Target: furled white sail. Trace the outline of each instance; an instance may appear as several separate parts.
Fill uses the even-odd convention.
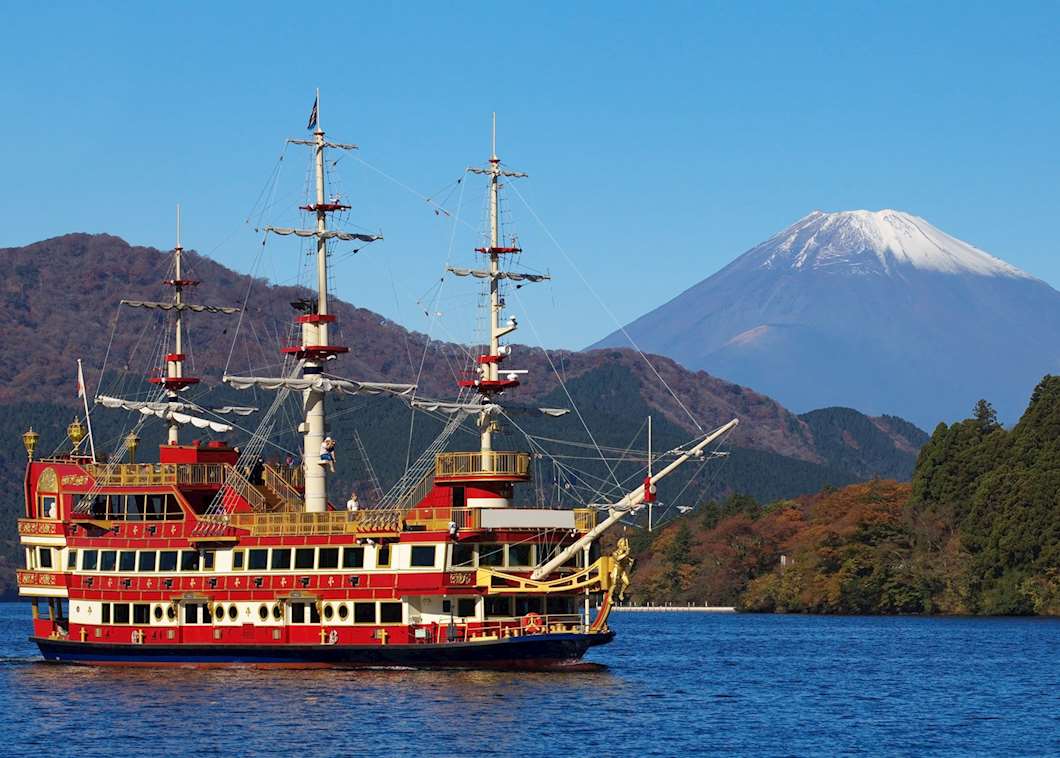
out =
[[[326,392],[337,392],[350,395],[392,393],[390,394],[404,395],[414,390],[416,385],[372,382],[362,382],[321,376],[298,378],[230,376],[226,375],[222,378],[224,382],[237,389],[259,388],[273,390],[284,388],[296,391],[312,390]]]
[[[272,227],[266,227],[265,231],[283,236],[294,235],[300,237],[318,237],[324,239],[337,239],[345,241],[358,241],[369,242],[381,240],[381,236],[330,230],[322,231],[303,229]]]
[[[174,401],[136,401],[104,395],[95,397],[95,403],[105,407],[130,411],[137,411],[146,408],[152,411],[175,411],[180,412],[199,409],[196,405]],[[207,409],[212,413],[223,415],[232,414],[243,416],[249,415],[257,411],[257,408],[240,406],[226,406],[215,409]]]
[[[185,311],[216,313],[229,314],[238,313],[240,309],[235,307],[212,306],[183,303],[130,300],[120,300],[121,304],[131,307],[138,308]]]
[[[472,269],[452,267],[447,267],[448,271],[460,277],[470,276],[482,279],[493,277],[497,279],[506,279],[519,282],[522,281],[537,282],[550,280],[550,276],[534,274],[499,271],[495,274],[485,270]]]
[[[420,399],[414,399],[410,403],[413,407],[432,412],[438,412],[450,414],[463,413],[511,414],[530,415],[540,415],[554,417],[562,416],[570,413],[569,409],[525,406],[503,406],[492,403],[465,403]]]

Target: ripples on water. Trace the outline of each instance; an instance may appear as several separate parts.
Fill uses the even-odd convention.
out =
[[[257,753],[296,755],[457,755],[554,756],[736,754],[779,755],[863,754],[1028,755],[1060,754],[1060,620],[754,616],[683,614],[614,614],[617,642],[589,654],[600,670],[563,673],[284,670],[100,669],[44,665],[26,640],[28,607],[0,603],[0,710],[6,723],[0,753],[23,755],[243,755]]]

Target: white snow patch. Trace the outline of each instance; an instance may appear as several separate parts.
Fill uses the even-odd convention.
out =
[[[895,264],[912,266],[918,269],[952,273],[970,273],[975,275],[1032,278],[1029,274],[971,245],[944,233],[922,218],[896,210],[886,209],[878,211],[859,210],[829,213],[815,211],[760,246],[758,251],[769,253],[762,266],[769,268],[786,265],[796,269],[810,268],[819,270],[832,268],[862,270],[866,273],[892,273]]]

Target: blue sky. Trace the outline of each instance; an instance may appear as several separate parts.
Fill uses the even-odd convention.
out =
[[[1060,3],[560,3],[431,3],[389,4],[22,4],[6,6],[2,38],[0,246],[20,245],[71,231],[110,232],[139,245],[172,246],[174,205],[184,205],[184,243],[236,269],[292,282],[299,268],[299,244],[272,239],[262,253],[257,222],[294,223],[307,157],[289,148],[269,214],[245,220],[275,167],[285,136],[301,136],[316,85],[322,89],[322,120],[330,138],[360,144],[360,156],[335,166],[357,225],[384,233],[385,241],[335,263],[335,286],[339,296],[442,339],[471,339],[475,287],[464,280],[446,282],[440,300],[432,302],[445,261],[468,266],[482,214],[483,185],[468,178],[457,225],[379,171],[422,194],[441,197],[466,166],[488,158],[488,114],[498,111],[501,158],[530,175],[508,205],[527,269],[551,272],[555,282],[521,290],[508,303],[523,324],[520,342],[581,348],[716,271],[740,253],[814,209],[902,208],[1060,287],[1060,257],[1055,230],[1060,197],[1060,55],[1056,41]],[[433,326],[423,311],[443,314]],[[446,203],[455,211],[459,190]]]

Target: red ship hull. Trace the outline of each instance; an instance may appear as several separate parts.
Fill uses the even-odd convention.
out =
[[[435,644],[353,645],[237,645],[229,644],[181,645],[104,644],[36,637],[29,638],[37,644],[46,662],[90,665],[203,667],[246,666],[306,668],[351,668],[356,669],[401,667],[427,669],[453,669],[548,670],[568,668],[578,663],[589,648],[613,641],[613,632],[587,634],[575,633],[546,634],[483,642],[458,642]]]

